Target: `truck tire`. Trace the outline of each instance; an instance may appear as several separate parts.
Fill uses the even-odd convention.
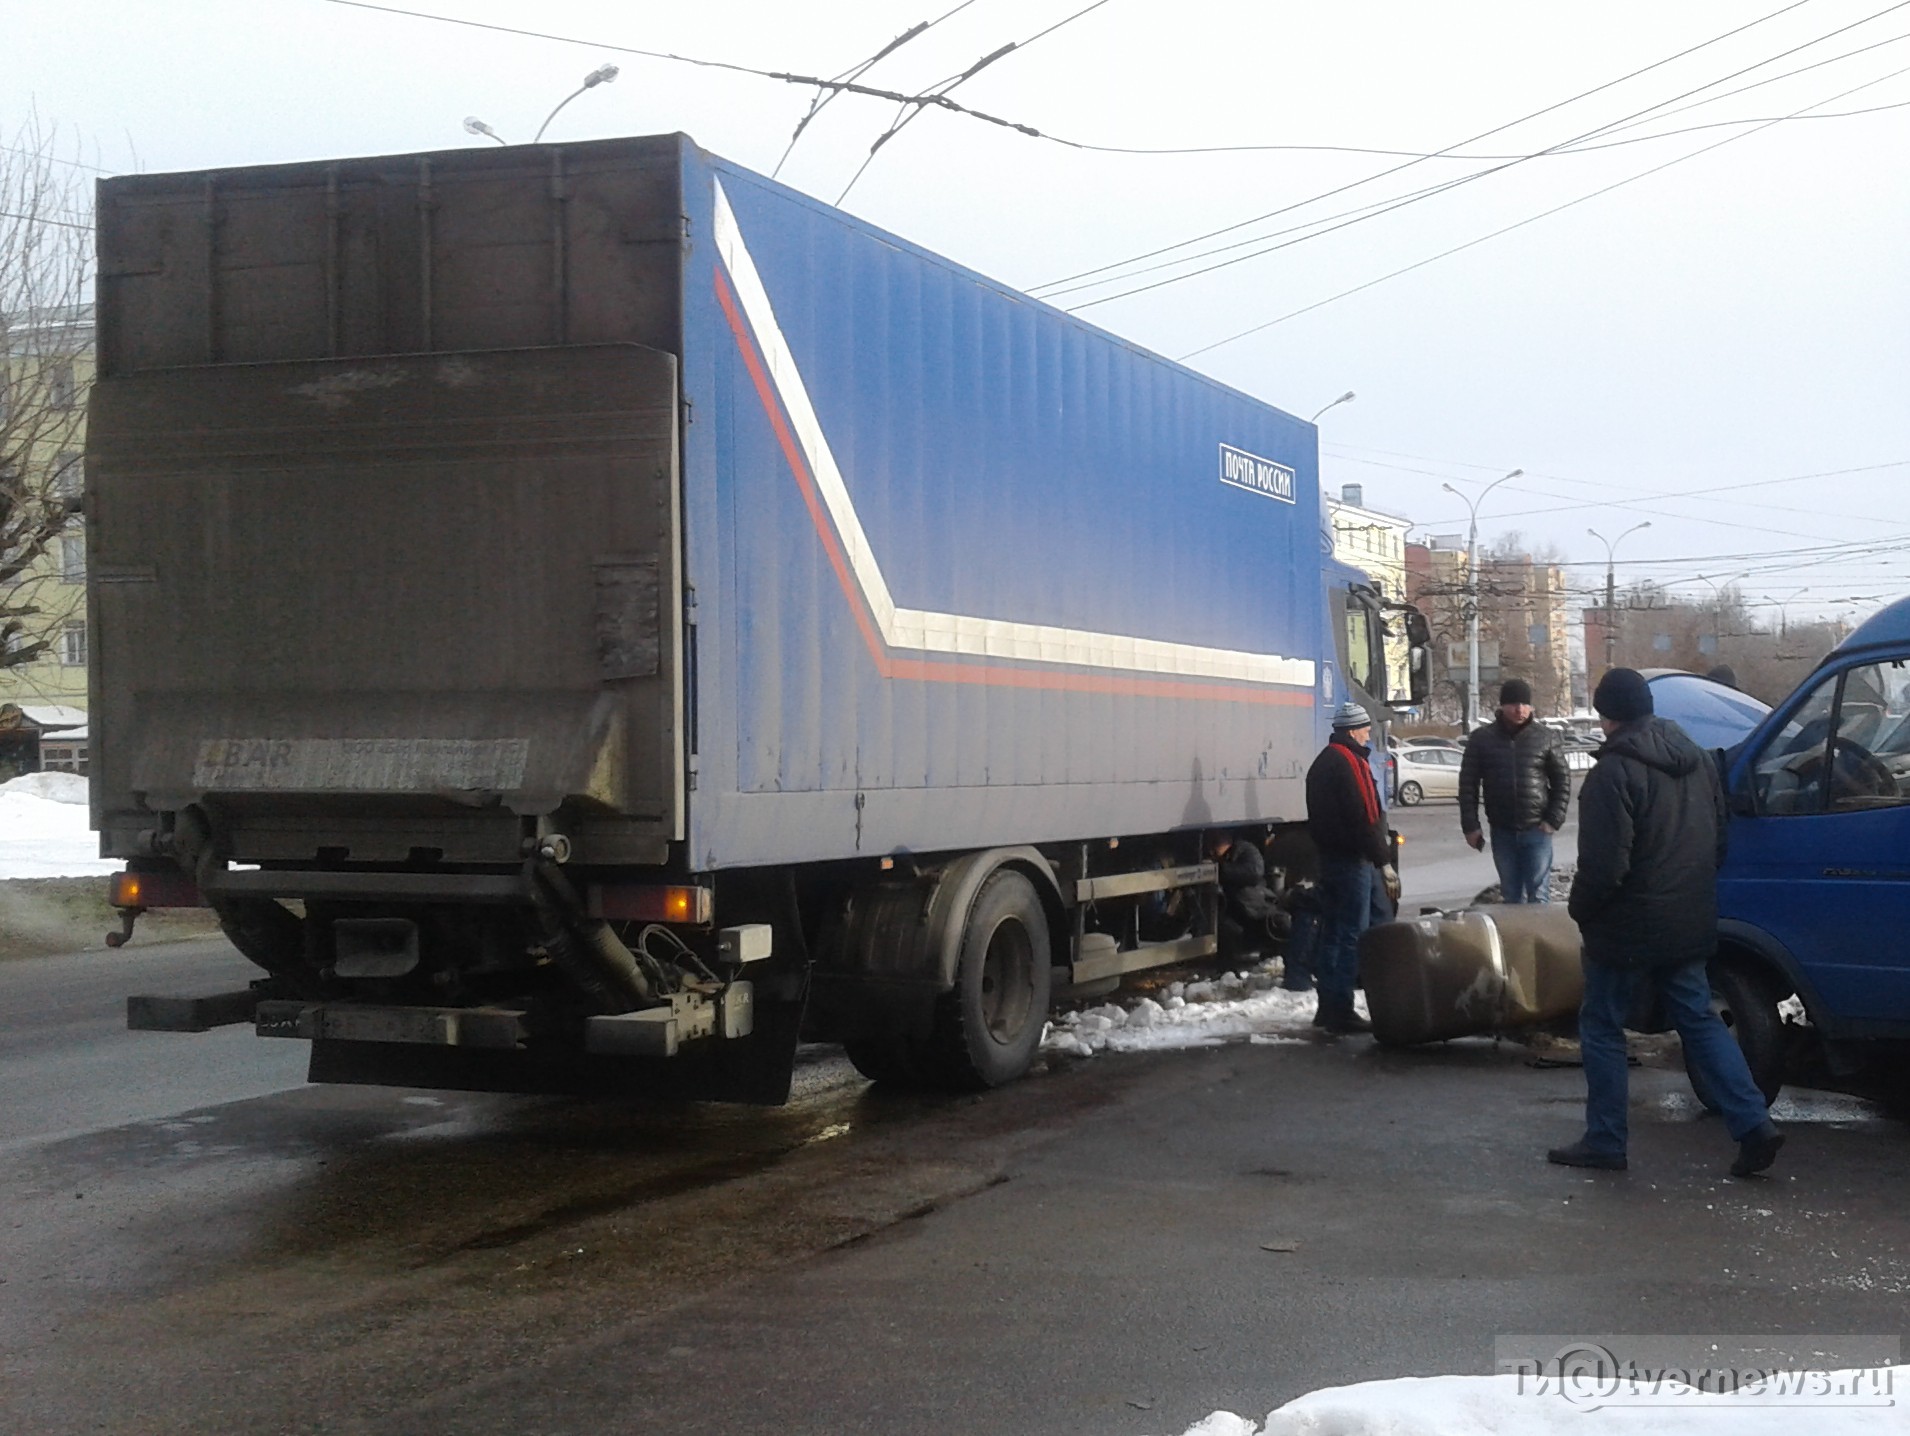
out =
[[[921,1082],[940,1090],[973,1092],[999,1086],[1022,1076],[1031,1064],[1046,1022],[1051,997],[1051,947],[1046,913],[1029,878],[1011,869],[1000,869],[985,880],[968,909],[953,988],[938,1000],[931,1035],[913,1053]]]
[[[1410,780],[1399,785],[1397,800],[1401,806],[1416,806],[1423,800],[1423,790],[1418,783]]]
[[[1768,1105],[1776,1100],[1784,1082],[1785,1044],[1783,1023],[1767,984],[1737,967],[1714,963],[1709,970],[1713,1009],[1740,1045],[1751,1075]],[[1708,1112],[1720,1110],[1698,1073],[1686,1067],[1695,1097]]]

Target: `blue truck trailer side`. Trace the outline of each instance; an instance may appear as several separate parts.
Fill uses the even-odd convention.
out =
[[[800,1031],[841,1040],[872,1076],[942,1085],[993,1085],[1026,1067],[1055,986],[1080,991],[1217,950],[1216,845],[1265,840],[1287,880],[1305,878],[1303,775],[1341,698],[1385,704],[1381,596],[1325,553],[1314,427],[671,137],[109,181],[101,188],[102,358],[88,496],[103,851],[129,859],[122,909],[203,901],[269,976],[216,1010],[251,1014],[263,1033],[313,1038],[314,1079],[534,1088],[649,1086],[775,1100]],[[143,1002],[133,1018],[145,1026],[203,1026],[213,1005]]]

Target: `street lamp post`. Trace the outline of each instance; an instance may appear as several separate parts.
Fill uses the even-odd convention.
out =
[[[1616,626],[1615,611],[1615,571],[1614,554],[1616,545],[1630,534],[1652,526],[1650,521],[1644,521],[1608,540],[1595,530],[1588,528],[1587,532],[1606,546],[1608,559],[1606,583],[1605,621],[1606,671],[1615,666]]]
[[[1464,728],[1469,732],[1477,723],[1480,701],[1479,624],[1477,545],[1477,518],[1479,506],[1495,487],[1523,474],[1523,469],[1515,469],[1489,484],[1482,490],[1477,499],[1469,499],[1450,484],[1442,484],[1442,488],[1468,503],[1470,519],[1467,554],[1468,665],[1468,683]]]
[[[1330,409],[1339,405],[1351,402],[1356,398],[1356,392],[1349,390],[1320,409],[1312,416],[1309,422],[1317,422],[1321,416]]]
[[[1704,575],[1697,575],[1696,578],[1712,588],[1714,596],[1713,621],[1714,658],[1721,662],[1723,657],[1722,648],[1722,587],[1747,575],[1742,572],[1728,576],[1721,580],[1714,580]]]
[[[1765,600],[1774,604],[1779,608],[1780,624],[1780,640],[1788,633],[1788,605],[1798,597],[1810,591],[1811,586],[1807,585],[1789,592],[1781,599],[1775,599],[1769,594],[1764,595]]]
[[[584,77],[582,85],[554,107],[533,138],[532,144],[538,143],[551,122],[566,105],[589,89],[616,79],[620,72],[619,67],[614,64],[604,64]]]
[[[533,137],[532,144],[537,143],[554,118],[566,105],[589,89],[616,79],[621,71],[616,64],[604,64],[586,75],[580,87],[562,100],[555,106]],[[485,136],[502,145],[509,143],[483,120],[476,116],[467,116],[463,122],[463,128],[468,134]]]

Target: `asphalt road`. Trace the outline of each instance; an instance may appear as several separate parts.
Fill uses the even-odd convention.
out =
[[[1523,1050],[1481,1040],[1398,1054],[1357,1039],[1073,1061],[980,1100],[884,1099],[827,1050],[810,1051],[797,1102],[776,1111],[309,1087],[295,1081],[300,1046],[231,1033],[187,1037],[116,1032],[125,976],[154,988],[221,973],[203,951],[135,952],[0,968],[0,1061],[7,1137],[0,1162],[0,1430],[29,1432],[778,1432],[1177,1433],[1217,1406],[1256,1416],[1313,1387],[1362,1378],[1489,1370],[1497,1333],[1900,1333],[1910,1284],[1910,1147],[1902,1127],[1849,1098],[1812,1098],[1778,1113],[1793,1135],[1772,1180],[1727,1180],[1728,1144],[1713,1120],[1698,1120],[1678,1072],[1638,1073],[1631,1172],[1590,1175],[1546,1166],[1541,1149],[1577,1132],[1580,1074],[1529,1067]]]

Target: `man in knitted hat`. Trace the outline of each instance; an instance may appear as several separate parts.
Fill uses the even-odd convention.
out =
[[[1500,878],[1501,900],[1506,903],[1549,903],[1554,835],[1564,824],[1570,800],[1570,773],[1564,757],[1561,734],[1533,720],[1532,691],[1526,680],[1513,678],[1502,684],[1496,719],[1469,735],[1462,759],[1458,795],[1461,828],[1473,849],[1482,850],[1486,841],[1479,822],[1480,793],[1483,788],[1485,816],[1490,826],[1492,854]]]
[[[1597,686],[1593,702],[1607,737],[1581,793],[1579,863],[1568,906],[1581,931],[1584,987],[1579,1026],[1587,1093],[1585,1133],[1577,1143],[1548,1151],[1548,1159],[1561,1165],[1623,1170],[1626,1166],[1628,1083],[1625,1019],[1644,984],[1654,987],[1682,1040],[1686,1064],[1713,1097],[1739,1150],[1731,1174],[1744,1177],[1768,1168],[1783,1142],[1739,1047],[1712,1009],[1706,964],[1716,948],[1716,875],[1725,853],[1728,815],[1719,778],[1711,759],[1674,723],[1654,716],[1650,687],[1636,670],[1610,669]]]
[[[1309,830],[1320,859],[1320,922],[1315,965],[1318,1005],[1313,1023],[1336,1035],[1371,1030],[1353,1009],[1359,935],[1369,924],[1374,902],[1374,882],[1384,883],[1389,897],[1397,903],[1399,884],[1382,802],[1370,762],[1371,718],[1359,703],[1342,703],[1333,716],[1331,738],[1308,770],[1306,785]]]

